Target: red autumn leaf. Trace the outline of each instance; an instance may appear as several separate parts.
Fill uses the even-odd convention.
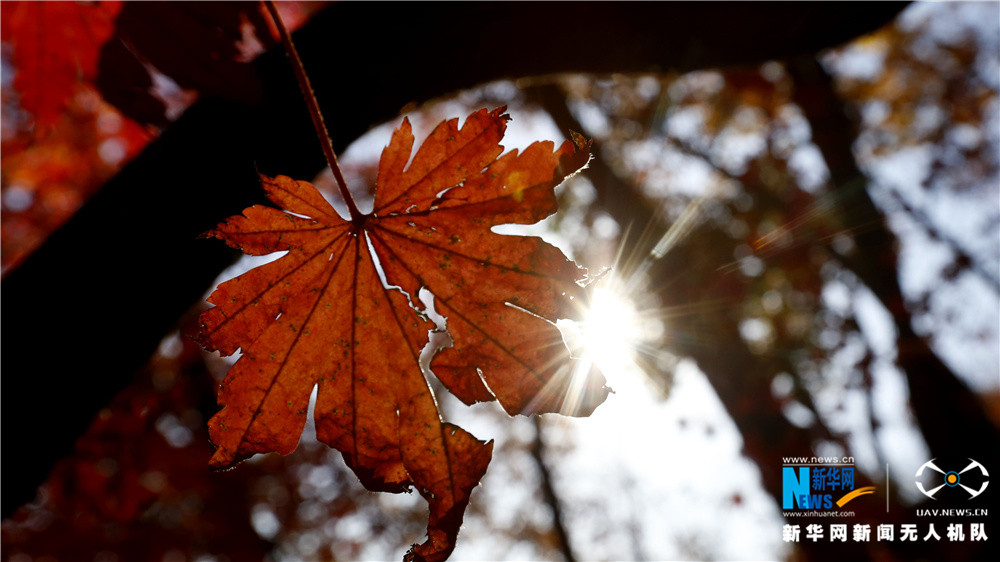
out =
[[[451,552],[471,492],[486,471],[493,448],[457,426],[442,422],[419,360],[433,326],[416,297],[422,287],[434,295],[435,310],[445,317],[454,344],[434,357],[429,369],[465,403],[497,399],[509,414],[559,412],[588,415],[606,396],[603,377],[591,372],[568,394],[573,362],[552,320],[572,315],[573,297],[581,296],[584,271],[540,238],[499,235],[490,229],[499,224],[536,222],[556,211],[554,187],[588,162],[587,144],[540,142],[498,158],[507,118],[502,109],[474,112],[460,129],[455,119],[441,123],[410,160],[414,139],[406,119],[381,156],[373,212],[352,222],[342,219],[311,184],[282,177],[261,177],[268,197],[285,210],[253,205],[208,233],[251,255],[288,251],[283,257],[220,285],[208,300],[217,306],[202,314],[200,342],[227,355],[242,347],[243,354],[220,386],[219,403],[224,408],[209,421],[211,438],[218,447],[210,464],[226,468],[255,453],[275,451],[287,454],[295,448],[304,425],[310,393],[318,385],[315,419],[318,439],[342,451],[346,461],[369,490],[400,492],[415,486],[430,504],[428,539],[410,553],[416,559],[444,559]]]
[[[169,77],[181,87],[252,103],[260,94],[260,85],[255,72],[241,51],[245,21],[260,40],[270,42],[270,34],[257,2],[58,2],[14,1],[2,3],[2,37],[11,49],[11,60],[16,71],[14,87],[20,94],[20,105],[34,117],[37,133],[49,132],[82,82],[95,85],[107,101],[138,122],[164,126],[169,122],[166,105],[154,92],[150,66]]]
[[[74,93],[79,82],[92,80],[96,73],[97,62],[101,46],[114,34],[116,17],[123,3],[114,1],[89,3],[75,2],[42,2],[20,1],[2,3],[2,39],[12,45],[11,56],[16,72],[13,85],[21,94],[20,105],[33,115],[39,130],[47,130],[53,126]]]

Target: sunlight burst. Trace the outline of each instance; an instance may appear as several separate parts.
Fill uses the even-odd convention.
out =
[[[605,372],[617,370],[632,365],[637,347],[643,340],[642,326],[633,302],[615,286],[617,285],[612,278],[609,283],[603,283],[595,288],[580,329],[580,342],[584,359],[590,360]]]
[[[663,321],[651,311],[640,310],[636,303],[637,292],[633,286],[611,273],[596,283],[589,300],[581,311],[580,319],[562,328],[576,356],[582,358],[587,365],[594,365],[602,371],[612,388],[618,391],[624,386],[631,387],[635,379],[646,379],[638,360],[640,355],[652,353],[663,334]]]
[[[664,348],[669,317],[689,313],[681,310],[664,311],[655,295],[647,287],[650,268],[690,234],[701,222],[704,197],[699,197],[689,202],[681,213],[647,253],[619,246],[613,270],[602,272],[592,286],[588,302],[582,304],[577,321],[563,321],[559,323],[565,339],[575,356],[585,360],[576,366],[572,375],[574,381],[583,380],[593,365],[602,371],[612,389],[621,390],[626,387],[635,392],[654,389],[665,396],[669,388],[670,363],[675,357]],[[645,238],[652,233],[647,231],[639,238]]]

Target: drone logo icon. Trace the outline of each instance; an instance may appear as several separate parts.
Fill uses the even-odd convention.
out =
[[[951,488],[959,487],[966,491],[969,495],[969,499],[975,498],[984,492],[990,482],[986,479],[989,475],[986,469],[982,464],[975,460],[970,458],[971,463],[960,471],[947,471],[943,470],[934,464],[935,459],[926,462],[918,469],[915,476],[918,480],[915,483],[917,487],[923,494],[932,499],[936,499],[935,496],[941,489],[946,487]],[[935,471],[943,475],[943,483],[929,490],[925,489],[923,483],[919,479],[926,468]],[[982,476],[983,480],[978,491],[961,483],[961,475],[973,469],[978,469]]]

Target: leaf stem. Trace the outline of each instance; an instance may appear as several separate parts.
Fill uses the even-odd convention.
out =
[[[286,54],[292,64],[293,69],[325,156],[336,181],[341,194],[347,204],[352,221],[356,222],[363,221],[364,216],[360,211],[348,189],[340,168],[329,134],[312,87],[293,42],[272,0],[265,0],[264,3],[279,32]]]

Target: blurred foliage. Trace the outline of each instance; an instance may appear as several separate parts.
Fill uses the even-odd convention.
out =
[[[2,246],[0,250],[0,271],[5,272],[16,265],[80,208],[83,203],[198,98],[199,93],[243,100],[260,95],[257,80],[248,62],[263,51],[268,29],[252,2],[149,3],[87,2],[42,3],[25,1],[4,3],[3,78],[0,88],[2,171]],[[281,2],[282,17],[291,30],[300,27],[324,2]]]
[[[17,107],[17,94],[5,78],[2,91],[2,157],[0,161],[2,188],[0,266],[5,271],[19,263],[53,231],[75,213],[85,200],[145,147],[152,137],[147,131],[104,102],[92,88],[81,86],[50,132],[43,137],[36,137],[30,125],[30,117]]]

